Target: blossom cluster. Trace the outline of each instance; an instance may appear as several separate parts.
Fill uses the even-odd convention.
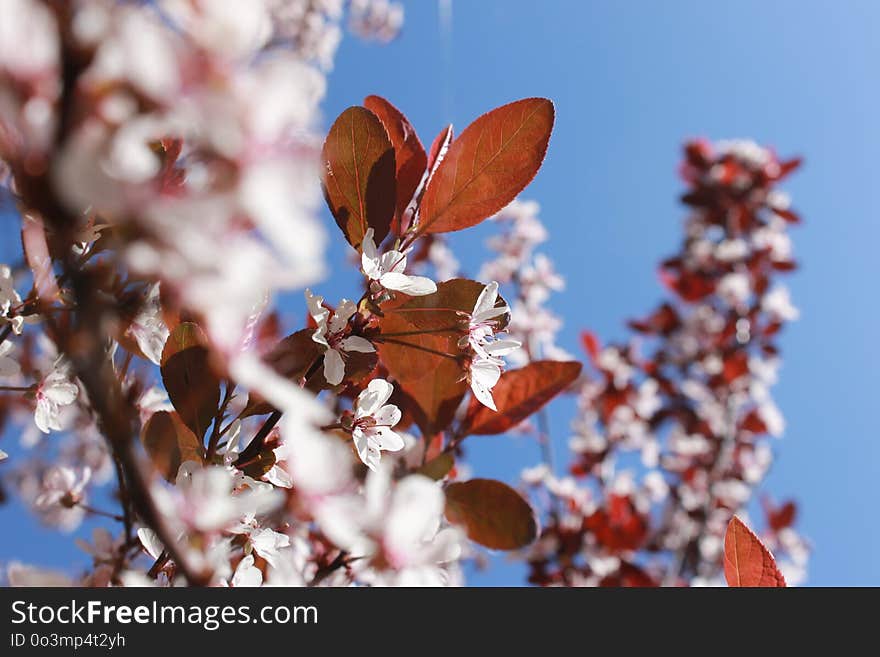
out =
[[[511,318],[508,333],[523,345],[523,349],[511,355],[512,362],[521,363],[541,358],[556,360],[570,360],[574,358],[557,344],[557,336],[562,327],[562,319],[546,305],[552,293],[562,291],[566,280],[557,272],[551,259],[545,253],[535,252],[535,248],[548,239],[548,232],[539,217],[540,205],[533,200],[515,200],[494,217],[502,230],[488,240],[488,246],[496,254],[495,258],[483,264],[479,275],[481,279],[497,280],[501,283],[512,285],[517,294],[511,309]]]
[[[786,288],[775,279],[796,267],[787,228],[800,220],[776,184],[799,165],[797,160],[782,161],[771,151],[748,141],[710,143],[698,141],[687,144],[681,173],[689,188],[682,199],[690,210],[681,251],[661,264],[660,279],[673,295],[646,317],[629,323],[640,338],[623,345],[601,345],[596,336],[584,332],[583,342],[592,364],[592,374],[584,378],[578,394],[579,412],[572,425],[570,476],[559,478],[542,465],[523,474],[524,483],[547,505],[549,516],[543,535],[527,555],[532,582],[547,585],[649,585],[712,584],[720,581],[724,532],[734,512],[742,514],[772,464],[772,447],[766,436],[781,436],[785,422],[770,393],[781,362],[775,340],[784,323],[799,317]],[[780,566],[791,584],[802,581],[809,549],[793,528],[794,505],[788,502],[785,515],[769,510],[765,541],[783,557]]]

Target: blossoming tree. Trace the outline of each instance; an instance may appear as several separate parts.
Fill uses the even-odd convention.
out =
[[[675,298],[632,326],[654,349],[644,358],[634,344],[603,347],[585,332],[590,371],[555,343],[561,322],[545,304],[565,282],[536,246],[547,237],[533,202],[515,200],[539,170],[551,137],[555,107],[546,99],[526,98],[489,111],[456,135],[449,125],[426,147],[398,108],[376,95],[340,114],[322,142],[317,133],[318,107],[346,8],[350,26],[364,36],[388,40],[400,26],[400,8],[387,2],[326,0],[159,0],[152,2],[7,0],[0,28],[0,156],[4,189],[20,218],[21,260],[0,267],[0,418],[21,445],[0,454],[0,474],[45,523],[69,532],[90,516],[105,516],[117,529],[99,528],[84,546],[95,566],[76,579],[16,562],[7,569],[11,584],[76,582],[88,585],[424,585],[461,583],[461,563],[482,547],[513,551],[528,564],[533,584],[681,585],[716,581],[726,554],[728,581],[751,583],[750,541],[759,541],[741,522],[723,534],[769,466],[770,450],[763,436],[781,431],[782,417],[769,395],[778,360],[773,336],[796,314],[784,288],[771,285],[776,274],[794,268],[785,227],[798,219],[774,185],[797,166],[752,143],[689,144],[683,169],[692,213],[681,253],[663,263],[663,279]],[[545,448],[545,463],[524,473],[522,487],[466,475],[466,440],[473,435],[532,432],[549,448],[544,406],[564,392],[579,395],[570,477],[557,477]],[[502,228],[489,245],[497,253],[474,280],[457,276],[458,264],[443,236],[489,219]],[[359,297],[329,303],[318,292],[327,233],[351,246]],[[794,505],[768,506],[767,542],[790,581],[804,565],[806,546],[793,530]],[[276,292],[303,289],[306,326],[284,327],[272,304]],[[339,231],[325,231],[318,218],[321,190]],[[634,467],[622,466],[625,451],[642,456]]]

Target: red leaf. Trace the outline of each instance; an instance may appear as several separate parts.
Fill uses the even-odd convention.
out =
[[[415,402],[410,408],[417,423],[425,435],[432,435],[448,427],[467,389],[463,359],[459,341],[466,333],[466,326],[460,313],[470,313],[484,286],[479,282],[463,279],[455,279],[438,284],[438,291],[430,295],[410,298],[399,294],[403,302],[391,308],[383,307],[383,315],[379,320],[380,333],[374,337],[380,359],[392,377],[398,381],[403,392]]]
[[[780,180],[801,166],[803,160],[799,157],[780,162],[779,165],[779,170],[777,174],[774,178],[776,180]]]
[[[697,273],[687,272],[683,272],[678,278],[672,273],[664,269],[660,273],[660,277],[661,281],[667,288],[676,293],[684,300],[688,302],[695,302],[700,300],[711,294],[715,291],[715,283],[711,280]]]
[[[498,409],[497,413],[473,399],[462,427],[462,434],[487,435],[503,433],[514,427],[541,408],[553,398],[571,385],[580,375],[582,367],[581,363],[574,361],[536,361],[528,364],[522,368],[505,372],[493,389],[493,397]]]
[[[774,532],[778,532],[793,525],[797,512],[797,507],[794,502],[788,501],[778,507],[773,504],[769,499],[765,498],[762,502],[768,524]]]
[[[631,498],[626,495],[611,494],[605,508],[599,509],[584,520],[584,527],[595,535],[596,540],[605,547],[612,551],[625,550],[635,550],[639,548],[647,536],[648,526],[645,518],[637,509]]]
[[[421,204],[419,233],[434,233],[460,230],[476,224],[500,210],[513,200],[532,180],[543,162],[554,121],[554,107],[548,99],[529,98],[500,107],[478,118],[452,144],[430,179]]]
[[[210,366],[210,355],[206,345],[207,341],[200,328],[195,323],[183,322],[172,330],[166,342],[161,358],[161,375],[170,400],[181,419],[200,439],[212,421],[217,410],[220,397],[220,380],[213,372]]]
[[[783,218],[787,223],[797,224],[801,222],[799,215],[793,211],[785,209],[773,209],[773,212]]]
[[[372,112],[362,107],[350,107],[337,118],[330,130],[323,146],[322,155],[323,162],[322,185],[327,203],[336,221],[349,243],[358,250],[368,228],[373,227],[375,243],[380,244],[389,231],[396,205],[395,158],[394,148],[382,123]]]
[[[142,429],[141,440],[154,465],[166,480],[171,481],[175,480],[181,464],[186,461],[194,461],[202,463],[204,450],[202,442],[184,423],[178,413],[163,411],[154,412]]]
[[[601,350],[601,344],[596,334],[591,331],[585,330],[581,332],[581,342],[585,350],[589,356],[592,362],[595,362]]]
[[[722,376],[724,381],[728,385],[749,372],[748,353],[744,351],[736,351],[729,354],[724,358],[723,365]]]
[[[379,96],[371,95],[364,99],[364,106],[374,113],[385,127],[394,149],[396,169],[396,209],[393,232],[399,234],[402,217],[423,178],[427,165],[427,156],[414,128],[408,120],[394,105]]]
[[[450,523],[463,526],[470,539],[492,549],[509,550],[521,548],[533,542],[538,534],[538,523],[532,508],[517,492],[502,482],[485,479],[474,479],[464,482],[455,482],[445,488],[446,500],[445,516]]]
[[[734,516],[727,527],[724,545],[724,572],[729,587],[786,587],[785,581],[771,554],[758,538],[747,526]]]
[[[762,434],[767,432],[767,427],[757,410],[751,410],[743,419],[740,423],[740,429],[746,431],[756,434]]]

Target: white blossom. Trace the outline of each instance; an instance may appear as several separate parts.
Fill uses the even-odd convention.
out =
[[[262,572],[254,566],[254,557],[251,555],[246,555],[239,563],[234,573],[230,583],[232,587],[258,587],[262,584],[263,580]]]
[[[500,378],[504,362],[501,357],[520,348],[520,343],[513,340],[498,340],[494,334],[500,322],[499,317],[508,313],[509,309],[507,305],[495,306],[498,299],[498,283],[493,281],[482,290],[468,319],[468,330],[467,343],[473,352],[473,356],[468,367],[468,380],[474,395],[482,403],[493,410],[497,410],[491,391]]]
[[[71,405],[76,400],[79,390],[78,386],[70,381],[67,364],[59,359],[54,365],[52,370],[41,382],[37,388],[36,395],[35,423],[42,432],[48,434],[52,430],[58,431],[62,430],[61,419],[61,411],[62,407]]]
[[[246,487],[236,491],[238,480],[229,469],[219,466],[202,467],[194,462],[183,463],[177,476],[176,489],[172,492],[163,487],[154,486],[154,492],[163,512],[177,523],[198,531],[209,532],[227,529],[242,517],[248,515],[257,515],[271,511],[281,503],[280,493],[272,489]]]
[[[91,470],[87,468],[83,469],[77,473],[73,468],[66,466],[53,466],[44,474],[41,484],[41,489],[34,502],[34,506],[39,510],[46,522],[58,526],[64,531],[71,531],[80,525],[86,511],[79,505],[85,501],[85,489],[91,478]]]
[[[0,318],[11,324],[14,333],[21,334],[24,318],[20,315],[16,314],[10,317],[10,311],[16,306],[21,303],[21,299],[14,287],[14,283],[11,268],[6,265],[0,265]]]
[[[341,383],[345,374],[345,353],[350,352],[372,353],[376,350],[367,339],[354,335],[346,335],[349,320],[357,311],[356,305],[348,299],[342,299],[331,318],[329,309],[323,306],[323,297],[314,295],[307,289],[305,293],[309,313],[318,326],[311,339],[323,347],[324,351],[323,371],[327,382],[334,386]]]
[[[399,291],[412,296],[421,296],[435,293],[438,287],[432,280],[426,277],[405,275],[407,262],[406,253],[394,250],[390,250],[380,256],[374,240],[374,228],[368,228],[363,239],[361,264],[363,274],[372,281],[378,282],[382,287],[391,290]]]
[[[777,286],[765,294],[760,305],[764,311],[782,321],[793,321],[798,319],[800,315],[799,310],[793,305],[788,288],[781,286]]]
[[[401,420],[401,412],[395,405],[387,403],[393,391],[393,386],[383,379],[373,379],[358,396],[355,402],[352,435],[356,450],[361,460],[372,470],[376,470],[380,461],[382,451],[400,451],[405,445],[403,438],[391,429]]]
[[[384,464],[368,475],[362,496],[340,496],[329,500],[317,510],[317,516],[322,528],[336,544],[354,554],[368,556],[381,553],[389,567],[396,570],[389,579],[375,575],[379,584],[400,584],[402,578],[426,574],[422,569],[429,569],[429,583],[442,584],[445,580],[437,571],[440,566],[460,558],[465,538],[458,528],[442,528],[444,494],[437,483],[421,475],[410,475],[393,485],[390,464]]]

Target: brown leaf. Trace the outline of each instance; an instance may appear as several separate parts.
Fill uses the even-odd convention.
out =
[[[421,181],[427,167],[427,156],[414,128],[405,116],[390,102],[378,96],[372,95],[364,99],[364,106],[374,113],[385,127],[394,149],[396,169],[396,210],[392,232],[400,234],[400,222]]]
[[[533,542],[538,534],[538,523],[532,508],[517,492],[502,482],[486,479],[474,479],[464,482],[455,482],[445,488],[446,500],[445,516],[450,523],[463,526],[470,539],[492,549],[509,550],[521,548]]]
[[[500,107],[478,118],[451,145],[445,156],[430,179],[421,204],[419,233],[439,233],[460,230],[476,224],[500,210],[513,200],[532,180],[543,162],[554,121],[554,107],[548,99],[529,98]]]
[[[448,427],[467,389],[461,348],[458,341],[466,334],[467,325],[460,313],[470,313],[484,285],[465,279],[453,279],[439,284],[437,292],[422,297],[407,297],[401,294],[396,306],[382,309],[384,314],[379,320],[380,334],[375,338],[380,359],[407,396],[412,399],[416,407],[412,409],[415,420],[426,435],[431,435]],[[507,318],[500,318],[502,328]]]
[[[198,437],[202,437],[216,414],[220,398],[220,380],[211,369],[209,361],[210,357],[206,339],[200,328],[194,323],[184,322],[175,327],[171,332],[163,350],[161,358],[161,375],[170,400],[184,422]]]
[[[724,572],[729,587],[785,587],[786,583],[771,554],[758,538],[744,523],[734,516],[728,525],[724,543]]]
[[[350,107],[339,116],[329,131],[322,150],[323,167],[322,184],[327,203],[338,225],[351,245],[359,251],[365,233],[371,226],[375,232],[375,242],[379,245],[389,231],[396,205],[395,156],[393,145],[380,120],[370,111],[362,107]]]
[[[141,440],[154,465],[166,480],[174,482],[182,462],[189,461],[203,462],[204,447],[201,440],[184,423],[177,412],[158,411],[152,415],[142,429]]]
[[[569,387],[579,377],[582,367],[581,363],[574,361],[534,361],[519,369],[504,372],[492,392],[498,411],[497,413],[479,403],[476,399],[472,399],[462,430],[462,435],[487,435],[503,433],[514,427],[541,408],[557,395]]]

